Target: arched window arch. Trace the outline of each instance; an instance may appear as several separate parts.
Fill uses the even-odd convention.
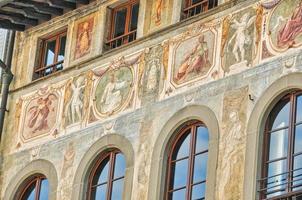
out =
[[[47,179],[44,175],[38,174],[33,176],[32,176],[25,181],[20,192],[20,195],[16,198],[19,200],[48,200],[49,196],[49,183]]]
[[[118,149],[114,149],[100,154],[94,166],[91,171],[89,179],[88,187],[87,200],[96,200],[100,199],[105,200],[122,200],[126,167],[126,161],[124,156]]]
[[[200,122],[196,121],[190,121],[183,126],[179,131],[177,131],[175,139],[172,143],[168,158],[168,171],[166,185],[166,195],[165,199],[170,200],[176,200],[180,199],[184,200],[199,199],[205,199],[207,168],[209,136],[207,127]]]
[[[264,134],[263,151],[261,178],[258,182],[259,184],[259,194],[260,199],[282,199],[286,200],[293,199],[298,199],[302,198],[302,91],[294,91],[286,95],[275,104],[266,121]]]

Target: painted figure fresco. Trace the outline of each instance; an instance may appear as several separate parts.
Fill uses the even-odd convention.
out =
[[[84,90],[86,85],[85,82],[85,78],[82,76],[80,76],[72,80],[67,83],[64,99],[64,114],[65,126],[79,122],[83,119],[83,112]]]
[[[62,168],[61,172],[60,185],[59,199],[64,200],[70,199],[71,194],[72,192],[72,188],[70,185],[70,181],[73,177],[73,165],[75,157],[75,153],[74,144],[73,142],[70,142],[67,147],[64,154],[64,159]]]
[[[219,147],[220,155],[225,155],[219,158],[218,177],[219,177],[218,184],[218,199],[224,199],[229,200],[238,199],[242,199],[243,183],[243,178],[238,179],[237,178],[235,182],[231,177],[243,177],[245,145],[245,137],[244,133],[245,129],[246,113],[248,87],[245,87],[230,91],[229,91],[224,95],[223,106],[222,132],[221,141]]]
[[[271,16],[269,20],[269,35],[272,43],[275,48],[280,49],[287,49],[287,48],[300,46],[302,42],[302,0],[284,0],[278,3],[273,11]]]
[[[235,18],[234,21],[232,23],[231,27],[235,29],[235,31],[234,35],[230,38],[229,42],[228,47],[230,47],[234,39],[233,47],[230,48],[232,48],[232,52],[237,62],[243,62],[245,58],[245,51],[244,46],[245,44],[250,42],[250,38],[245,31],[247,29],[253,24],[255,17],[250,17],[250,13],[246,13],[241,17],[239,23]]]
[[[156,3],[156,10],[155,8],[156,12],[155,23],[158,25],[160,25],[161,21],[162,9],[163,4],[163,0],[157,0]]]
[[[95,93],[95,103],[96,109],[100,115],[111,115],[116,112],[120,111],[124,106],[126,102],[130,99],[132,93],[133,83],[133,77],[132,66],[138,61],[140,57],[137,57],[133,59],[126,60],[123,56],[116,61],[112,62],[110,66],[103,71],[101,70],[96,70],[95,75],[100,77],[96,86]]]
[[[211,31],[206,31],[197,36],[191,38],[181,42],[177,47],[174,54],[173,75],[173,79],[175,83],[180,84],[194,79],[203,76],[207,74],[210,69],[213,65],[214,50],[215,36]]]
[[[139,83],[138,87],[139,91],[139,97],[142,103],[149,102],[156,100],[160,92],[163,88],[163,81],[165,78],[165,70],[163,66],[163,59],[164,61],[163,52],[164,48],[162,45],[158,45],[151,48],[146,49],[141,63],[139,65],[139,78],[138,83]]]
[[[122,96],[121,91],[126,87],[128,82],[124,80],[125,81],[117,81],[114,73],[113,72],[110,76],[109,81],[106,86],[103,94],[101,98],[102,110],[102,112],[107,113],[112,111],[121,105],[122,101]]]
[[[222,48],[221,54],[222,60],[222,65],[225,73],[229,73],[232,65],[240,65],[240,67],[245,66],[251,66],[253,58],[255,57],[256,40],[256,36],[260,34],[256,34],[255,26],[256,14],[255,9],[251,8],[242,11],[238,13],[231,16],[226,17],[223,22]]]
[[[78,24],[76,43],[75,56],[75,59],[82,57],[90,52],[92,37],[93,28],[94,24],[94,18],[92,17]]]
[[[26,112],[26,114],[24,124],[23,134],[24,139],[28,139],[36,137],[44,134],[50,131],[54,126],[56,122],[56,118],[58,103],[58,98],[55,94],[51,93],[45,96],[42,96],[32,100],[27,107]]]

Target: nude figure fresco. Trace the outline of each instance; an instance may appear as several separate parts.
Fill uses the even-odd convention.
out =
[[[67,126],[76,123],[81,122],[83,118],[84,97],[84,92],[86,84],[85,81],[85,77],[83,76],[78,76],[80,77],[76,77],[71,80],[67,82],[67,84],[64,97],[64,112],[63,114],[64,126]]]
[[[292,47],[297,47],[301,45],[302,41],[302,0],[283,0],[277,4],[277,5],[273,10],[271,15],[269,19],[269,29],[268,34],[270,38],[271,42],[273,46],[276,50],[285,50]]]
[[[23,139],[26,140],[33,138],[38,137],[47,133],[53,128],[56,122],[58,105],[58,98],[56,94],[55,93],[51,93],[46,95],[40,96],[30,101],[27,106],[26,109],[23,125],[22,132]]]
[[[213,64],[215,36],[211,31],[205,31],[205,32],[180,42],[175,49],[174,54],[174,62],[172,67],[173,69],[173,81],[177,84],[181,84],[206,75],[209,71]]]
[[[226,17],[223,22],[223,31],[221,51],[222,66],[225,73],[229,73],[233,67],[237,66],[244,69],[244,66],[248,67],[252,65],[252,62],[255,57],[256,39],[255,20],[256,22],[256,10],[252,8],[249,8],[233,15]]]
[[[93,29],[94,25],[94,18],[92,17],[78,24],[77,31],[76,43],[75,54],[75,59],[82,57],[90,52],[91,46]]]

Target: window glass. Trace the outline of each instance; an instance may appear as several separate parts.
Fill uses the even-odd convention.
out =
[[[24,194],[22,198],[22,200],[35,200],[36,188],[36,182],[33,182],[28,188]]]
[[[115,200],[122,200],[123,186],[124,180],[122,179],[118,179],[120,180],[117,180],[113,182],[112,191],[112,198],[110,199]]]
[[[138,17],[139,8],[139,4],[136,4],[132,6],[131,21],[130,31],[133,31],[137,29]]]
[[[55,57],[55,53],[56,41],[54,40],[55,41],[51,41],[47,42],[46,47],[45,63],[45,66],[48,66],[53,64],[54,62]]]
[[[123,177],[125,172],[126,164],[124,157],[121,153],[117,153],[119,154],[116,154],[115,167],[114,174],[114,178],[118,178]]]
[[[296,119],[296,123],[298,123],[302,122],[302,95],[301,95],[297,97],[297,106]]]
[[[205,154],[200,154],[195,156],[194,161],[194,170],[193,179],[193,183],[197,183],[203,181],[207,180],[206,179],[207,163],[208,157],[207,153],[203,153]]]
[[[205,198],[205,188],[206,184],[205,183],[201,183],[201,184],[194,185],[192,191],[192,198],[190,199],[195,200],[201,200]]]
[[[278,104],[272,111],[270,119],[270,124],[269,128],[271,131],[282,128],[288,126],[289,122],[290,106],[290,104],[288,100],[284,100],[279,103]]]
[[[302,188],[302,178],[301,180],[302,176],[302,156],[301,154],[299,155],[294,157],[294,164],[293,181],[293,189],[294,191],[301,190]]]
[[[199,153],[208,149],[208,143],[209,139],[208,130],[206,127],[201,126],[197,128],[196,148],[195,153]]]
[[[294,153],[302,153],[302,124],[297,126],[296,125],[295,132],[295,142]]]
[[[287,181],[287,173],[286,175],[287,169],[287,160],[282,160],[274,162],[273,162],[269,164],[268,171],[268,176],[269,178],[267,183],[269,183],[267,185],[269,189],[267,191],[268,193],[272,193],[267,197],[272,197],[280,195],[284,193],[286,189],[286,185],[284,183],[288,182]]]
[[[116,12],[114,28],[114,37],[117,37],[125,34],[126,19],[127,13],[127,8],[122,8],[124,9],[119,10]]]
[[[287,156],[288,148],[288,133],[287,129],[283,129],[278,131],[270,133],[270,137],[269,154],[269,160],[272,160],[280,158],[285,157]]]
[[[205,196],[206,181],[207,173],[208,149],[208,142],[209,138],[208,129],[202,125],[198,122],[189,122],[189,124],[182,130],[177,134],[181,134],[176,137],[169,156],[169,173],[167,177],[169,178],[167,181],[167,192],[168,200],[190,200],[187,198],[194,199],[203,199]]]
[[[171,196],[173,197],[171,199],[171,197],[168,199],[175,200],[184,200],[186,197],[186,190],[184,189],[180,189],[182,190],[178,190],[174,192],[173,192]]]
[[[280,195],[282,195],[282,199],[294,199],[293,192],[295,192],[302,189],[302,123],[300,123],[301,117],[302,107],[301,91],[294,91],[284,96],[276,105],[275,105],[270,113],[266,123],[266,129],[264,135],[263,153],[262,176],[258,181],[260,186],[259,195],[260,200],[268,199],[272,198],[281,199]]]
[[[103,160],[102,164],[101,164],[96,172],[95,180],[93,181],[93,185],[98,185],[104,183],[106,183],[108,179],[109,161],[109,157],[107,157],[107,158]]]
[[[90,199],[95,200],[100,200],[98,199],[102,200],[104,199],[104,200],[106,199],[107,185],[108,184],[104,184],[102,185],[101,185],[93,189],[92,194],[92,198]]]
[[[26,185],[24,187],[23,191],[20,192],[20,196],[15,199],[24,200],[48,200],[49,194],[49,184],[48,180],[45,177],[38,175],[34,177],[33,177],[30,182]]]
[[[43,179],[41,182],[40,196],[39,200],[48,200],[49,192],[49,183],[47,179]]]
[[[176,144],[179,145],[179,149],[177,150],[176,151],[176,152],[173,157],[173,160],[177,160],[182,158],[187,157],[189,156],[190,146],[191,137],[190,130],[189,130],[186,135],[183,135],[185,136],[181,138],[179,142],[181,144]]]
[[[123,191],[124,183],[124,179],[126,167],[126,162],[123,154],[115,150],[112,151],[101,156],[99,161],[97,165],[93,168],[91,176],[92,176],[92,182],[89,183],[90,187],[88,193],[88,200],[122,200]]]
[[[172,170],[173,171],[172,174],[173,177],[171,185],[173,185],[173,189],[176,189],[181,187],[186,186],[187,182],[188,168],[188,159],[183,159],[185,160],[176,161],[178,162],[171,164],[173,165]]]

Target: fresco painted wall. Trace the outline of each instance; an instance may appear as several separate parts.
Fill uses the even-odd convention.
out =
[[[85,153],[95,141],[109,134],[119,134],[131,141],[135,154],[136,161],[133,179],[135,190],[132,197],[138,200],[147,199],[152,162],[151,157],[155,147],[152,146],[165,123],[182,108],[192,105],[205,105],[215,113],[220,124],[219,151],[215,195],[211,199],[226,200],[243,199],[243,174],[247,137],[245,133],[246,125],[250,113],[257,100],[267,87],[279,78],[289,73],[300,71],[301,58],[297,55],[301,52],[302,34],[300,28],[302,8],[300,0],[270,0],[241,5],[209,17],[195,18],[192,23],[181,25],[159,35],[155,38],[147,38],[118,50],[101,54],[100,33],[99,25],[102,18],[103,4],[99,2],[98,7],[88,9],[80,13],[69,16],[52,26],[60,29],[70,23],[72,28],[68,29],[67,58],[64,68],[68,69],[48,79],[27,85],[28,81],[24,74],[30,71],[33,63],[29,53],[24,51],[34,52],[36,40],[45,29],[17,35],[17,46],[15,64],[24,68],[13,69],[21,80],[15,80],[10,101],[10,109],[14,111],[9,113],[8,117],[13,123],[8,124],[6,128],[8,136],[4,142],[4,167],[7,169],[1,178],[5,189],[11,179],[11,174],[15,174],[31,161],[41,159],[51,160],[57,166],[60,188],[57,192],[58,199],[70,199],[72,194],[72,183],[67,181],[75,177],[77,167]],[[153,21],[147,26],[159,30],[170,21],[165,10],[170,9],[166,1],[153,1],[151,15]]]

